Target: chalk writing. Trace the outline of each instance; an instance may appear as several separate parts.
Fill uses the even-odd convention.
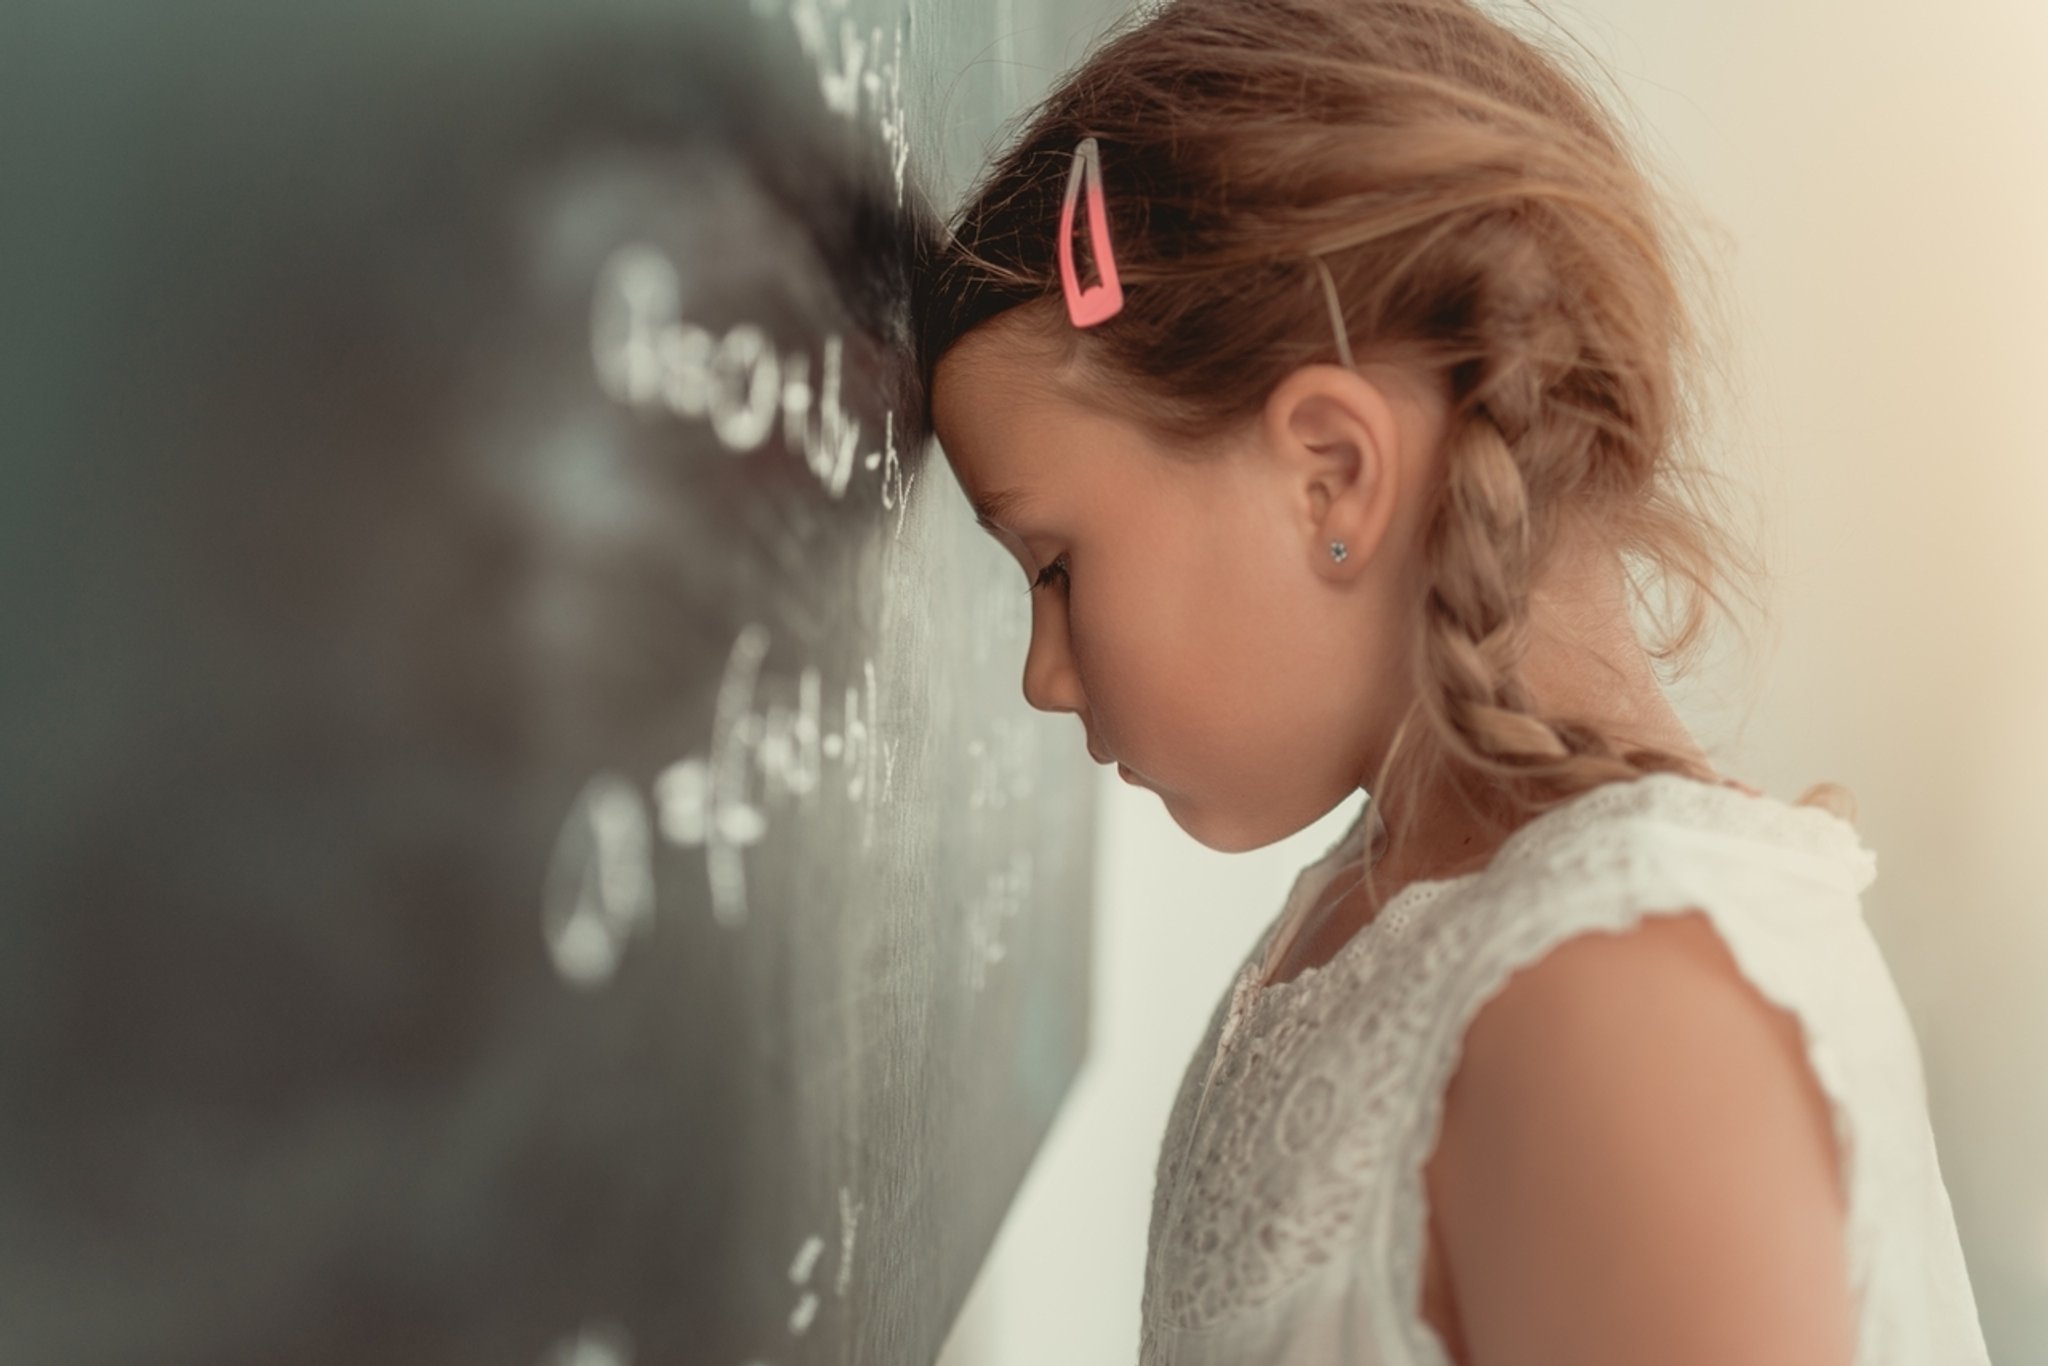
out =
[[[837,1296],[843,1298],[850,1288],[857,1226],[860,1213],[864,1205],[854,1203],[849,1188],[841,1186],[838,1191],[841,1219],[841,1233],[840,1264],[834,1288]]]
[[[1007,866],[989,875],[981,892],[968,905],[965,918],[965,942],[968,964],[967,977],[970,988],[978,992],[986,986],[990,968],[1005,959],[1008,949],[1004,936],[1009,925],[1030,902],[1033,868],[1032,856],[1027,851],[1014,852]]]
[[[634,1347],[632,1338],[622,1325],[610,1320],[585,1325],[576,1332],[551,1346],[541,1359],[540,1366],[633,1366]]]
[[[971,738],[967,747],[970,810],[999,810],[1030,798],[1037,764],[1041,728],[1030,718],[996,717],[989,739]]]
[[[779,421],[786,451],[799,457],[831,498],[845,498],[856,469],[877,474],[882,507],[898,511],[897,534],[901,535],[902,509],[916,476],[905,472],[895,438],[893,412],[886,413],[882,448],[860,455],[861,425],[842,402],[844,339],[833,334],[822,339],[819,388],[811,386],[811,356],[805,351],[782,353],[759,325],[741,322],[718,334],[681,318],[682,276],[674,262],[657,247],[634,242],[615,249],[600,269],[591,312],[592,358],[599,384],[609,397],[639,412],[664,410],[682,419],[707,423],[718,441],[732,453],[752,452],[767,443]]]
[[[543,933],[557,973],[570,984],[586,988],[603,985],[613,977],[627,940],[651,926],[655,904],[647,808],[637,790],[625,778],[603,771],[587,781],[559,832],[547,873],[543,901]]]
[[[879,737],[877,677],[872,659],[863,662],[861,683],[845,685],[833,716],[825,715],[823,675],[816,667],[804,667],[796,681],[794,705],[765,695],[779,681],[762,679],[762,666],[770,643],[767,628],[750,623],[734,641],[716,698],[709,755],[689,755],[668,766],[654,781],[654,796],[661,835],[675,845],[704,847],[714,916],[722,925],[739,925],[748,913],[743,851],[766,836],[770,804],[792,802],[808,808],[824,797],[842,797],[863,812],[862,849],[873,847],[877,805],[893,782],[896,740]]]
[[[654,834],[673,845],[703,848],[714,919],[735,928],[747,918],[746,850],[766,838],[771,806],[792,804],[809,809],[822,799],[844,800],[861,811],[861,849],[874,846],[878,806],[893,788],[899,740],[880,734],[878,683],[873,659],[862,661],[860,682],[845,685],[828,717],[823,673],[812,665],[800,670],[791,700],[782,680],[763,676],[771,633],[752,622],[733,640],[714,703],[709,751],[685,756],[665,766],[653,781],[650,801],[624,776],[603,771],[586,782],[561,826],[548,872],[543,904],[543,931],[556,971],[573,986],[594,987],[610,982],[630,940],[652,928],[656,900],[652,856]],[[975,756],[991,777],[981,780],[982,803],[1022,794],[1013,771],[1033,739],[1020,733]]]
[[[789,1278],[794,1286],[807,1287],[815,1262],[825,1246],[824,1240],[812,1234],[799,1250],[789,1270]],[[816,1294],[806,1288],[789,1318],[789,1328],[793,1334],[800,1335],[806,1331],[815,1317],[819,1302]]]
[[[812,1326],[821,1306],[820,1296],[809,1288],[816,1265],[827,1245],[823,1238],[814,1234],[807,1237],[799,1249],[788,1270],[789,1281],[802,1292],[787,1321],[787,1326],[792,1335],[801,1336]],[[840,1262],[834,1285],[834,1294],[842,1299],[850,1288],[856,1225],[861,1207],[855,1204],[848,1189],[842,1185],[838,1191],[840,1211]]]
[[[898,208],[903,204],[909,145],[901,85],[907,17],[898,21],[891,41],[885,42],[881,24],[858,28],[850,12],[852,0],[751,0],[754,13],[765,19],[786,11],[805,56],[812,63],[826,107],[849,121],[860,122],[864,116],[882,141],[894,178]]]

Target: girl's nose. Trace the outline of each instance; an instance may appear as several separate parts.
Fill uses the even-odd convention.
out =
[[[1024,666],[1023,693],[1028,705],[1045,712],[1081,712],[1084,698],[1068,641],[1064,607],[1057,604],[1035,605],[1033,609],[1032,634]]]

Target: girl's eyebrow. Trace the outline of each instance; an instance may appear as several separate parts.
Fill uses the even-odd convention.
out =
[[[991,491],[970,501],[978,523],[984,530],[994,531],[998,529],[997,524],[1034,500],[1029,492],[1019,489]]]

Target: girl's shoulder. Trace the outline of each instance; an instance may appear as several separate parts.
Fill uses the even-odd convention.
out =
[[[1848,1285],[1846,1157],[1834,1140],[1851,1126],[1849,1095],[1831,1096],[1807,1052],[1801,1017],[1759,992],[1701,912],[1648,916],[1607,933],[1572,938],[1513,975],[1470,1021],[1442,1095],[1438,1145],[1427,1161],[1431,1224],[1458,1279],[1464,1327],[1488,1339],[1536,1343],[1545,1331],[1575,1332],[1579,1351],[1590,1347],[1584,1326],[1562,1323],[1554,1311],[1617,1326],[1635,1321],[1622,1306],[1659,1305],[1658,1331],[1688,1337],[1687,1328],[1740,1322],[1777,1345],[1797,1340],[1810,1360],[1847,1361],[1851,1311]],[[1602,1359],[1634,1359],[1642,1343],[1601,1338]],[[1808,1288],[1794,1313],[1772,1289],[1790,1278]]]
[[[1657,890],[1656,874],[1710,884],[1719,873],[1756,893],[1759,869],[1801,874],[1849,895],[1859,895],[1875,877],[1875,856],[1854,824],[1854,800],[1837,783],[1816,784],[1791,803],[1734,780],[1711,783],[1672,773],[1652,773],[1633,781],[1598,787],[1540,815],[1509,838],[1493,861],[1473,880],[1480,891],[1535,879],[1562,894]]]

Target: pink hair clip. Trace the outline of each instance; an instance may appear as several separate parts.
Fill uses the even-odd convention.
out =
[[[1113,317],[1123,308],[1124,299],[1111,247],[1101,181],[1097,140],[1090,136],[1077,143],[1066,188],[1059,233],[1059,264],[1069,315],[1076,327],[1087,328]],[[1073,219],[1085,170],[1089,195],[1089,242],[1102,282],[1084,290],[1077,279],[1073,250]]]

